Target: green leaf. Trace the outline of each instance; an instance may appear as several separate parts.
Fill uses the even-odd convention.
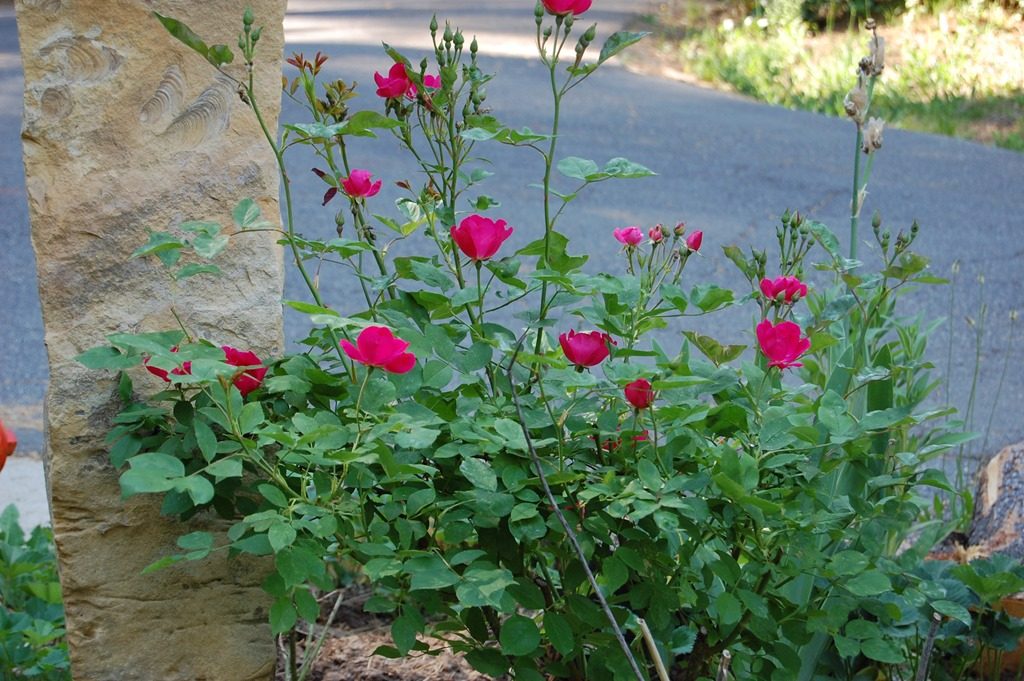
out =
[[[215,492],[213,485],[204,475],[198,473],[177,480],[174,485],[174,489],[180,492],[187,493],[195,505],[202,505],[208,503],[213,499]]]
[[[322,558],[313,552],[300,546],[293,545],[276,554],[275,563],[278,573],[287,585],[292,586],[301,584],[307,580],[324,574],[325,570]]]
[[[210,550],[213,546],[214,540],[212,533],[201,531],[197,531],[179,537],[176,543],[180,548],[190,551]]]
[[[439,390],[446,388],[453,378],[453,370],[447,363],[436,360],[430,360],[424,366],[422,372],[423,386],[435,388]]]
[[[630,46],[638,42],[646,36],[650,34],[649,32],[640,32],[618,31],[610,36],[605,42],[600,53],[598,64],[601,64],[618,54]]]
[[[319,604],[311,592],[305,588],[300,588],[295,591],[294,596],[294,603],[299,616],[308,622],[314,623],[318,620],[320,613],[320,609]]]
[[[123,370],[138,365],[140,360],[137,356],[127,356],[115,348],[108,346],[97,346],[76,356],[75,360],[90,369],[97,370],[107,369],[112,370]]]
[[[416,644],[416,639],[419,628],[419,624],[418,620],[410,616],[403,616],[395,619],[391,627],[391,633],[397,649],[403,656],[408,654]]]
[[[410,587],[410,591],[423,590],[438,590],[454,585],[460,581],[460,577],[446,565],[442,559],[434,554],[427,556],[419,556],[412,558],[405,562],[403,569],[412,576]]]
[[[505,418],[495,419],[494,426],[495,431],[505,440],[505,446],[511,449],[523,452],[528,451],[526,439],[521,426],[518,422]]]
[[[586,182],[589,176],[598,174],[599,170],[598,166],[594,161],[577,157],[568,157],[561,160],[557,163],[557,170],[564,176]]]
[[[136,494],[166,492],[174,487],[174,480],[182,477],[185,472],[182,461],[170,455],[159,453],[146,453],[133,457],[130,461],[131,468],[120,476],[120,485],[123,497],[127,498]]]
[[[948,600],[939,600],[931,603],[931,607],[937,612],[941,614],[957,620],[969,627],[972,625],[972,618],[970,613],[966,608],[959,604]]]
[[[877,570],[868,570],[847,581],[841,583],[848,591],[857,596],[863,597],[876,595],[891,591],[892,587],[888,576]]]
[[[392,129],[400,126],[401,122],[382,115],[374,111],[367,110],[357,112],[348,117],[340,130],[340,134],[357,136],[376,137],[372,129]]]
[[[719,622],[724,626],[730,626],[735,624],[739,621],[742,614],[742,605],[736,597],[727,592],[723,592],[716,597],[715,604]]]
[[[713,362],[718,365],[732,361],[738,358],[746,348],[746,346],[738,345],[722,345],[712,337],[700,334],[694,331],[685,331],[684,335],[706,356]]]
[[[166,17],[154,11],[153,14],[162,24],[170,34],[194,51],[202,56],[206,59],[210,59],[209,49],[205,42],[184,23],[172,18]]]
[[[238,203],[232,213],[233,221],[237,227],[243,230],[263,227],[270,224],[262,218],[261,209],[252,198],[245,198]]]
[[[291,545],[295,541],[297,534],[295,528],[290,524],[286,522],[281,522],[271,526],[268,531],[267,536],[271,546],[276,553]]]
[[[150,230],[148,242],[134,251],[130,257],[135,258],[151,255],[155,255],[168,267],[173,266],[180,258],[180,251],[185,247],[185,243],[172,234],[165,232],[159,232]]]
[[[197,444],[204,458],[207,462],[211,462],[216,456],[217,442],[216,436],[210,426],[200,418],[195,418],[193,425],[194,432]]]
[[[280,508],[284,508],[288,506],[288,502],[286,497],[282,491],[277,487],[268,483],[260,484],[257,488],[261,495],[272,504]]]
[[[471,569],[466,572],[461,583],[456,588],[456,595],[461,605],[465,607],[480,607],[489,606],[499,608],[506,588],[516,583],[515,579],[509,570],[501,568],[499,569]]]
[[[460,466],[459,469],[469,482],[475,487],[493,492],[497,490],[497,477],[489,463],[477,458],[466,458]]]
[[[205,472],[219,481],[225,479],[235,477],[241,477],[243,474],[243,464],[241,459],[237,457],[232,457],[219,460],[206,467]]]
[[[475,670],[495,678],[503,677],[508,672],[509,666],[508,660],[498,650],[491,648],[477,648],[467,653],[465,659]]]
[[[544,613],[544,632],[554,649],[564,656],[570,655],[575,650],[575,641],[572,629],[567,619],[556,612],[548,611]]]
[[[897,646],[891,641],[880,639],[870,639],[865,641],[861,642],[861,652],[870,659],[889,664],[899,664],[904,661],[904,657]]]
[[[287,596],[277,599],[272,605],[270,611],[270,623],[272,633],[276,635],[285,633],[291,630],[297,622],[297,614],[291,600]]]
[[[174,278],[179,281],[203,274],[209,274],[215,276],[219,276],[223,273],[218,266],[211,264],[201,264],[194,263],[185,265],[174,274]]]
[[[521,615],[514,615],[503,623],[500,632],[500,642],[502,650],[506,655],[519,656],[526,656],[532,654],[538,647],[540,643],[540,632],[533,620]]]
[[[234,53],[225,45],[218,44],[208,47],[207,60],[216,67],[233,62],[234,58]]]

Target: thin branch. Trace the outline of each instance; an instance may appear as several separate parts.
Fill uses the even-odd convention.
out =
[[[729,670],[731,662],[731,653],[727,650],[723,650],[721,659],[716,677],[716,681],[727,681],[729,674]]]
[[[660,681],[670,681],[670,678],[662,660],[655,641],[646,621],[638,616],[637,621],[650,655],[655,665],[658,676]]]
[[[928,635],[925,642],[921,655],[915,681],[926,681],[930,662],[930,658],[932,653],[939,626],[941,623],[941,617],[938,613],[934,613]]]
[[[602,609],[612,628],[615,636],[638,681],[646,681],[646,677],[641,670],[604,596],[588,563],[586,556],[574,532],[562,512],[558,502],[554,496],[544,472],[542,463],[535,448],[526,423],[512,374],[519,353],[526,336],[525,331],[517,341],[507,372],[507,376],[519,423],[523,432],[529,453],[549,503],[571,543],[585,573],[589,583],[601,605]]]

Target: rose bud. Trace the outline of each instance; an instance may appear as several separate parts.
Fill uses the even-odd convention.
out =
[[[772,280],[765,278],[760,283],[760,288],[762,292],[769,300],[782,302],[786,304],[792,304],[801,298],[806,297],[808,290],[807,286],[794,276],[783,276]]]
[[[642,230],[636,226],[621,228],[617,228],[613,230],[613,235],[616,240],[630,248],[634,248],[643,242],[644,236]]]
[[[569,14],[579,15],[588,10],[592,4],[592,0],[542,0],[544,6],[551,15],[561,16]]]
[[[641,378],[626,385],[624,389],[624,394],[627,401],[637,410],[642,410],[650,407],[654,400],[655,396],[650,382],[645,379]]]
[[[703,235],[703,231],[696,231],[686,237],[685,243],[690,252],[697,252],[701,249]]]
[[[608,334],[597,331],[593,331],[581,334],[571,330],[566,334],[560,334],[559,342],[567,359],[578,367],[591,367],[600,363],[608,357],[610,353],[609,344],[616,344]]]

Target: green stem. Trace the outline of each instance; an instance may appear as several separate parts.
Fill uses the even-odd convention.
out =
[[[283,154],[273,135],[271,134],[261,113],[256,100],[252,67],[250,63],[248,80],[247,93],[251,108],[276,160],[284,189],[285,197],[287,241],[292,252],[294,262],[314,300],[319,307],[325,307],[317,286],[313,282],[303,263],[301,255],[295,242],[294,217],[294,212],[289,175],[285,166]],[[328,326],[327,330],[334,349],[351,377],[353,371],[339,345],[339,339],[333,328]]]

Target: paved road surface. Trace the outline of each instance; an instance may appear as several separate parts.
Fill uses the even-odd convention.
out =
[[[576,202],[559,229],[572,237],[576,249],[590,254],[593,271],[617,271],[622,267],[610,230],[621,225],[685,222],[694,229],[704,229],[706,257],[688,270],[690,277],[728,283],[735,280],[718,247],[733,243],[771,246],[776,216],[788,207],[800,210],[844,233],[849,200],[852,127],[847,121],[770,106],[613,66],[603,70],[574,92],[564,119],[561,153],[603,160],[622,155],[658,171],[658,178],[604,184]],[[962,262],[953,320],[934,335],[933,360],[944,369],[951,332],[953,348],[951,401],[965,405],[974,364],[974,344],[964,315],[977,316],[982,299],[990,309],[983,346],[976,428],[984,429],[1001,376],[1010,310],[1024,308],[1024,155],[937,136],[888,130],[872,179],[867,210],[879,209],[894,231],[916,219],[923,225],[920,248],[933,258],[935,273],[947,276],[955,259]],[[47,374],[25,202],[19,138],[22,81],[13,13],[0,5],[0,409],[0,416],[16,430],[26,451],[41,449],[42,404]],[[329,53],[328,74],[364,85],[358,108],[380,107],[371,87],[373,72],[389,66],[379,44],[384,39],[418,61],[428,47],[430,10],[414,0],[292,0],[286,24],[289,49]],[[497,74],[488,101],[497,117],[510,124],[543,130],[550,115],[544,71],[533,57],[531,0],[448,0],[430,5],[480,39],[484,68]],[[543,175],[535,153],[493,146],[484,152],[498,173],[481,189],[503,202],[493,213],[518,228],[513,240],[523,244],[541,230],[536,190],[528,187]],[[1024,438],[1024,425],[1019,412],[1024,393],[1021,345],[1012,348],[1001,401],[989,438],[988,450]],[[391,181],[416,175],[390,139],[355,147],[352,161]],[[326,237],[333,233],[332,209],[319,207],[320,185],[310,181],[298,195],[301,232]],[[639,4],[628,0],[598,0],[588,18],[599,22],[602,37],[622,24]],[[949,287],[937,287],[919,296],[917,310],[927,320],[949,315]],[[325,299],[344,310],[352,282],[344,277],[324,276]],[[728,323],[717,322],[700,330],[727,334],[742,342],[746,320],[741,311]],[[296,177],[307,174],[313,160],[298,153],[291,161]],[[288,317],[288,339],[301,338],[303,319]],[[286,286],[289,297],[303,295],[293,271]],[[383,210],[397,194],[388,189],[373,201]],[[285,106],[285,121],[305,121],[296,106]]]

